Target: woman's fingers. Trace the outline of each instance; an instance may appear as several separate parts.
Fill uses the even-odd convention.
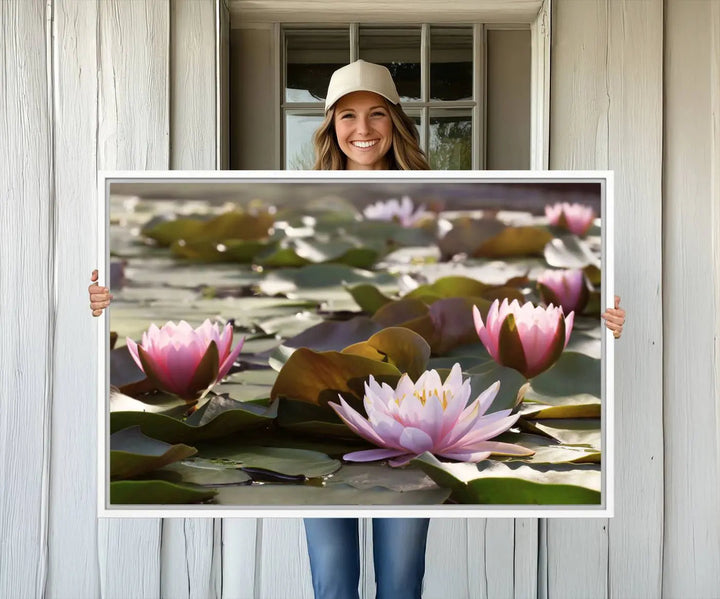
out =
[[[110,305],[110,300],[114,297],[109,292],[108,287],[103,287],[97,284],[98,274],[98,270],[96,269],[92,271],[91,280],[93,283],[88,287],[90,303],[90,307],[92,311],[92,315],[96,317],[101,315],[104,309]]]

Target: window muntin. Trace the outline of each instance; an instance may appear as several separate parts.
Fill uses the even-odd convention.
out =
[[[433,169],[487,169],[486,155],[487,133],[486,120],[495,117],[488,113],[485,82],[486,76],[487,28],[482,25],[397,25],[387,26],[350,24],[345,26],[287,27],[281,29],[283,78],[281,113],[282,121],[282,167],[288,169],[310,168],[314,160],[311,139],[315,123],[320,124],[324,114],[324,97],[331,74],[337,68],[359,58],[386,65],[394,76],[404,110],[417,121],[422,146]],[[528,164],[511,168],[528,168],[530,159],[522,156],[514,158],[514,164]],[[501,123],[501,128],[516,128],[515,121]],[[525,29],[528,40],[531,32]]]

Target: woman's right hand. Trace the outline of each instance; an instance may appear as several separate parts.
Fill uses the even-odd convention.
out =
[[[113,296],[110,293],[108,288],[97,285],[98,273],[96,268],[91,275],[91,281],[94,281],[88,288],[92,313],[96,317],[101,315],[104,308],[108,307]]]

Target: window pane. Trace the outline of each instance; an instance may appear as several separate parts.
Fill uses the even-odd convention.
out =
[[[435,100],[462,100],[473,99],[472,83],[473,75],[473,31],[470,27],[440,28],[432,27],[430,31],[430,52],[431,56],[430,73],[430,99]]]
[[[431,168],[435,170],[471,170],[472,151],[471,118],[470,110],[431,110],[429,128],[430,132],[429,153],[429,160]]]
[[[307,102],[324,101],[331,75],[337,69],[349,63],[350,58],[349,39],[349,29],[323,29],[311,31],[299,30],[291,30],[285,32],[286,50],[286,79],[285,102]]]
[[[420,49],[421,31],[419,27],[403,28],[365,28],[361,27],[359,33],[359,58],[385,66],[390,70],[402,101],[419,100],[421,96],[420,75],[421,71],[420,62],[421,56]]]
[[[491,170],[496,169],[507,170],[526,169],[530,167],[531,61],[531,33],[527,30],[489,30],[487,34],[487,92],[486,169]]]
[[[285,141],[285,170],[311,170],[314,163],[314,151],[312,137],[315,131],[320,125],[324,118],[322,114],[286,114]]]

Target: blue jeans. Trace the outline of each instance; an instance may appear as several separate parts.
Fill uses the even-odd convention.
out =
[[[425,565],[425,553],[429,518],[373,518],[373,549],[377,594],[376,599],[420,599]],[[359,563],[359,543],[358,520],[354,518],[305,518],[305,526],[315,599],[359,599],[358,590],[360,568]]]

